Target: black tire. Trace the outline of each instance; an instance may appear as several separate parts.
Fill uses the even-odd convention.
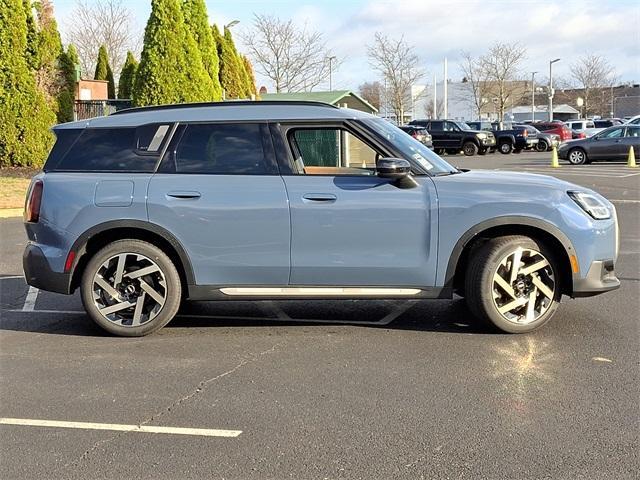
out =
[[[536,151],[541,152],[545,152],[549,150],[549,144],[545,141],[539,141],[536,145]]]
[[[435,153],[441,156],[442,155],[445,153],[445,149],[443,148],[437,148],[433,150]]]
[[[526,236],[504,236],[489,240],[476,251],[467,268],[464,287],[465,297],[469,308],[475,316],[503,332],[512,333],[524,333],[532,331],[542,326],[552,317],[558,306],[562,294],[561,289],[562,282],[557,262],[553,254],[544,244]],[[496,286],[495,277],[503,266],[510,264],[502,262],[519,248],[538,252],[548,261],[548,265],[531,275],[536,275],[541,280],[553,283],[552,293],[552,298],[533,293],[535,297],[534,306],[540,300],[541,305],[546,301],[548,305],[540,308],[540,315],[528,323],[522,323],[506,317],[512,313],[509,311],[504,315],[498,311],[497,300],[493,297]],[[511,302],[511,298],[526,300],[531,292],[519,290],[512,286],[514,292],[518,292],[522,295],[515,297],[510,297],[503,292],[503,296],[509,298],[505,303]],[[515,308],[526,310],[528,303]],[[536,285],[529,285],[532,290]],[[515,284],[520,284],[520,279]],[[536,259],[539,257],[528,257]]]
[[[488,149],[486,148],[482,149],[481,148],[478,152],[478,154],[483,156],[487,154],[488,153]]]
[[[466,142],[465,142],[462,149],[465,156],[473,156],[477,154],[479,149],[477,145],[472,141],[468,141]]]
[[[82,302],[90,318],[103,329],[112,334],[120,336],[135,337],[147,335],[160,329],[172,320],[180,307],[182,292],[181,280],[177,270],[170,258],[159,248],[144,241],[133,239],[126,239],[113,242],[101,249],[90,258],[83,272],[80,287]],[[110,272],[109,267],[105,267],[106,263],[114,260],[116,256],[124,256],[123,269],[125,277],[142,268],[139,263],[145,261],[152,267],[158,267],[153,273],[135,278],[125,278],[131,291],[126,289],[123,280],[113,289],[119,293],[118,299],[94,284],[94,279],[99,272]],[[100,307],[97,303],[109,302],[108,305],[114,305],[123,301],[134,302],[129,308],[118,310],[117,314],[127,318],[130,314],[131,319],[119,320],[123,324],[114,323],[118,320],[109,319],[100,312]],[[140,312],[147,308],[149,320],[142,321],[135,300],[139,300],[142,296]],[[164,296],[164,302],[160,305],[152,294],[160,297]],[[137,315],[139,325],[134,325],[133,315]],[[128,261],[134,264],[129,270],[125,270]],[[99,277],[105,280],[111,285],[112,278]],[[150,294],[145,288],[153,290]]]
[[[511,153],[513,149],[513,145],[509,142],[504,142],[500,143],[499,148],[500,153],[505,154],[509,154]]]
[[[567,158],[570,164],[575,165],[583,165],[588,163],[588,158],[586,153],[583,149],[579,148],[572,148],[567,154]]]

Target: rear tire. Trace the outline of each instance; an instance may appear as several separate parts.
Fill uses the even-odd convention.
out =
[[[513,148],[512,144],[508,142],[502,142],[499,146],[500,153],[505,154],[509,154],[512,152]]]
[[[524,333],[532,331],[542,326],[552,317],[558,306],[561,296],[561,281],[559,269],[551,251],[542,243],[526,236],[506,236],[494,238],[488,241],[478,249],[467,267],[464,290],[468,307],[475,316],[504,332],[513,333]]]
[[[472,141],[468,141],[464,143],[463,148],[463,152],[465,156],[473,156],[477,154],[479,149],[478,150],[478,146]]]
[[[140,240],[128,239],[113,242],[94,254],[87,264],[82,276],[80,287],[82,301],[88,314],[95,323],[108,332],[120,336],[134,337],[147,335],[161,328],[171,321],[177,312],[181,302],[181,280],[175,266],[169,257],[159,248],[151,244]],[[135,274],[145,269],[144,275]]]

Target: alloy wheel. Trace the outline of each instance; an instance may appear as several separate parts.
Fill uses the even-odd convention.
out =
[[[580,165],[584,163],[585,161],[585,153],[581,150],[574,150],[569,153],[569,162],[575,165]]]
[[[94,303],[100,314],[106,319],[118,325],[128,327],[137,327],[145,324],[152,320],[159,314],[167,299],[167,288],[164,274],[158,265],[146,256],[136,253],[120,253],[107,259],[98,269],[93,278],[92,293]]]
[[[511,323],[522,325],[530,324],[542,317],[552,304],[556,293],[556,284],[552,267],[550,263],[540,252],[533,249],[519,247],[502,259],[494,273],[492,288],[494,305],[501,316]]]

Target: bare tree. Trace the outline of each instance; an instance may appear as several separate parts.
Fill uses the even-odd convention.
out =
[[[403,37],[392,39],[376,31],[373,44],[366,47],[371,67],[378,71],[385,81],[387,95],[392,109],[398,123],[402,123],[407,106],[412,102],[411,86],[424,76],[424,71],[419,67],[420,61],[412,46],[406,43]]]
[[[481,118],[482,108],[488,102],[489,90],[489,84],[487,71],[484,67],[484,63],[481,58],[475,58],[468,52],[462,50],[461,55],[462,60],[460,66],[464,76],[463,82],[467,84],[468,90],[471,95],[464,97],[477,113],[477,119]]]
[[[258,72],[271,80],[274,84],[276,92],[289,92],[310,91],[328,78],[331,67],[335,69],[340,63],[326,46],[322,33],[308,30],[306,26],[299,27],[291,20],[283,20],[274,16],[254,14],[253,27],[241,33],[241,37]]]
[[[441,118],[444,114],[444,101],[441,97],[440,99],[436,99],[436,103],[435,112],[434,111],[433,101],[427,101],[424,106],[424,112],[428,118],[433,119]]]
[[[485,71],[487,80],[491,88],[491,92],[496,100],[500,123],[504,120],[505,110],[509,101],[522,90],[522,82],[517,82],[520,72],[520,67],[522,62],[526,57],[526,49],[518,43],[507,44],[498,42],[493,45],[487,53],[480,60],[482,67]]]
[[[128,49],[136,53],[140,49],[141,37],[134,27],[134,17],[125,0],[98,0],[91,2],[87,0],[78,0],[66,24],[66,41],[73,44],[77,49],[81,64],[83,75],[93,75],[100,45],[105,45],[113,71],[119,73],[125,60]]]
[[[383,88],[379,81],[375,81],[373,82],[366,82],[360,85],[358,88],[359,93],[362,97],[379,111],[381,106],[382,100]]]
[[[615,73],[614,69],[605,58],[599,55],[592,54],[582,56],[574,63],[570,67],[572,78],[578,88],[582,88],[582,96],[584,103],[583,108],[586,116],[592,113],[603,113],[607,111],[607,93],[605,89],[609,89],[615,82]]]

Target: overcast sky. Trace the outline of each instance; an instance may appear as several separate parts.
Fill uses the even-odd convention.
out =
[[[253,13],[265,13],[293,19],[323,33],[328,46],[345,61],[334,75],[334,89],[355,89],[363,82],[377,79],[368,64],[365,45],[371,42],[376,31],[397,37],[403,35],[415,48],[427,73],[426,82],[431,83],[434,73],[442,79],[442,59],[446,56],[449,62],[449,78],[459,80],[461,76],[458,66],[460,51],[464,49],[480,55],[495,41],[517,41],[525,46],[528,54],[523,69],[528,79],[531,71],[539,71],[538,79],[548,77],[548,60],[560,57],[562,61],[554,65],[554,76],[569,77],[569,64],[581,55],[594,53],[606,56],[622,80],[640,82],[640,0],[477,0],[399,0],[395,1],[365,0],[319,0],[315,2],[302,0],[227,0],[223,1],[207,0],[210,22],[223,25],[235,19],[240,21],[233,31],[250,28]],[[142,35],[150,10],[150,0],[130,0],[126,3],[131,8]],[[54,0],[57,18],[64,39],[65,21],[71,13],[76,0]],[[258,76],[258,86],[265,84],[271,92],[269,81]],[[239,51],[242,45],[236,34]]]

